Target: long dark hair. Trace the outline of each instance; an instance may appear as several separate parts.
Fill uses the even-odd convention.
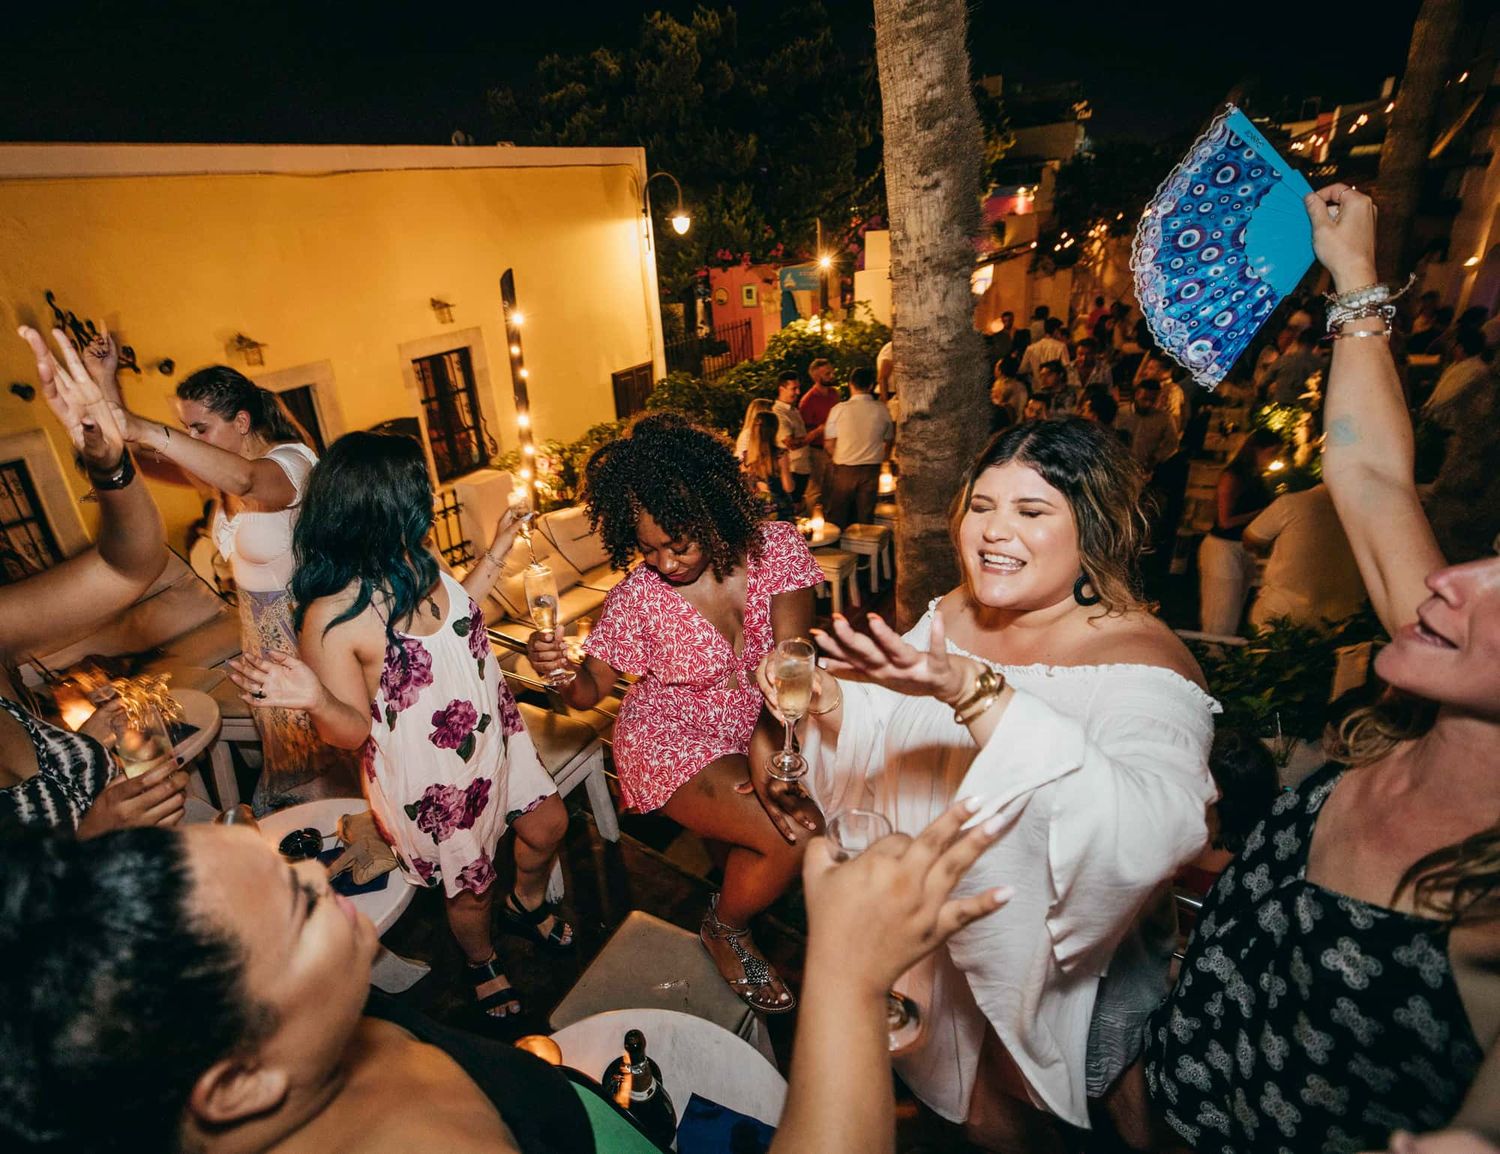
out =
[[[192,915],[187,900],[192,885],[181,834],[154,829],[129,829],[85,841],[18,830],[0,835],[0,877],[5,878],[0,910],[0,1148],[42,1151],[175,1151],[184,1110],[196,1079],[215,1062],[253,1046],[276,1026],[269,1009],[252,1004],[245,989],[242,956],[233,941]]]
[[[1108,613],[1119,614],[1141,606],[1137,565],[1147,536],[1147,521],[1140,504],[1145,475],[1113,431],[1083,418],[1071,417],[1061,419],[1033,420],[998,432],[969,468],[950,514],[950,535],[957,550],[959,525],[968,508],[976,480],[985,470],[1014,461],[1034,469],[1046,482],[1065,496],[1075,519],[1082,570]]]
[[[624,435],[596,449],[585,466],[584,498],[592,527],[600,532],[614,566],[624,569],[637,549],[637,519],[644,508],[671,538],[695,541],[707,556],[715,576],[721,579],[743,560],[754,545],[764,510],[727,440],[673,411],[647,413],[634,421]]]
[[[356,582],[359,589],[353,603],[325,627],[325,631],[364,612],[378,590],[390,598],[385,622],[387,638],[394,642],[394,623],[407,620],[438,577],[438,565],[424,543],[433,521],[433,495],[422,448],[411,437],[355,431],[334,441],[310,475],[293,539],[296,568],[291,584],[295,626],[300,629],[308,607],[318,598],[335,595]]]
[[[231,421],[242,411],[248,414],[252,431],[271,444],[298,442],[307,444],[308,438],[287,413],[276,395],[256,385],[252,380],[230,367],[222,365],[211,365],[193,372],[178,385],[175,395],[181,400],[199,403],[226,421]]]

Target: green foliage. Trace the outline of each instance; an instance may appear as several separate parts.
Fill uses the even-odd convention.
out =
[[[1299,626],[1284,618],[1272,621],[1244,646],[1224,646],[1197,641],[1188,642],[1203,669],[1210,691],[1224,707],[1218,725],[1238,728],[1263,737],[1286,736],[1316,741],[1322,733],[1337,660],[1337,648],[1383,637],[1377,619],[1367,609],[1340,622],[1316,626]]]
[[[660,380],[647,398],[646,407],[650,410],[673,409],[684,413],[731,436],[737,434],[752,395],[734,383],[730,383],[727,376],[717,381],[706,381],[685,372],[675,372]]]
[[[533,460],[538,511],[545,512],[577,504],[580,492],[583,467],[589,455],[600,445],[618,436],[624,428],[624,422],[615,421],[596,424],[576,440],[567,443],[552,439],[537,445]],[[518,474],[523,464],[522,451],[518,448],[495,457],[492,467]]]
[[[856,367],[873,367],[880,347],[890,339],[890,329],[873,318],[867,306],[863,306],[864,316],[848,321],[801,320],[791,323],[769,339],[763,355],[734,366],[715,381],[705,381],[683,372],[673,373],[659,382],[647,398],[647,409],[677,409],[733,436],[740,430],[748,404],[755,398],[774,398],[779,374],[792,369],[805,377],[812,360],[826,358],[834,365],[836,380],[843,381]]]
[[[835,39],[827,11],[816,1],[755,5],[753,18],[741,23],[734,8],[698,6],[685,21],[660,11],[642,17],[634,43],[617,51],[604,47],[573,57],[551,55],[540,62],[532,74],[491,90],[488,102],[499,138],[530,145],[643,146],[652,170],[668,170],[680,180],[693,227],[681,238],[666,223],[677,202],[669,181],[651,184],[663,292],[674,296],[692,282],[709,263],[790,252],[811,255],[819,217],[842,245],[844,231],[883,206],[878,140],[879,116],[871,34],[861,31]]]

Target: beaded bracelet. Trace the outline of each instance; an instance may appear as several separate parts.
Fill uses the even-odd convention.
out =
[[[1394,305],[1387,303],[1366,303],[1358,305],[1349,305],[1337,304],[1330,307],[1327,314],[1326,326],[1328,333],[1334,333],[1343,325],[1355,320],[1378,318],[1382,320],[1389,326],[1394,318],[1396,310]]]

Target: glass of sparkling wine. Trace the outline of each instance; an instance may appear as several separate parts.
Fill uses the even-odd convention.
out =
[[[770,760],[768,770],[771,776],[782,781],[795,781],[805,776],[808,767],[805,758],[793,748],[795,726],[809,711],[815,667],[815,649],[810,642],[800,639],[779,642],[772,656],[771,677],[777,692],[777,708],[786,722],[785,745]]]
[[[558,627],[558,591],[554,573],[550,567],[540,562],[532,562],[524,572],[523,581],[525,594],[532,621],[538,630],[556,636]],[[560,686],[572,681],[574,674],[564,667],[548,673],[546,679],[552,686]]]
[[[130,778],[138,777],[162,764],[172,753],[172,743],[165,723],[157,709],[149,704],[139,707],[129,719],[129,724],[114,751],[125,775]]]
[[[883,814],[866,809],[852,808],[836,812],[827,822],[826,835],[832,845],[834,860],[847,861],[858,856],[881,838],[894,832],[891,823]],[[886,1012],[889,1050],[894,1054],[903,1053],[913,1047],[921,1035],[923,1025],[919,1007],[911,998],[896,990],[888,990],[886,997]]]

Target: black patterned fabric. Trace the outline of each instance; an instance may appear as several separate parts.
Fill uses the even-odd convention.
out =
[[[1341,776],[1342,767],[1327,767],[1281,798],[1219,879],[1203,909],[1175,989],[1147,1026],[1146,1076],[1154,1107],[1189,1145],[1199,1152],[1286,1151],[1335,1153],[1385,1148],[1392,1129],[1439,1129],[1455,1115],[1482,1059],[1449,966],[1448,924],[1376,906],[1322,888],[1305,880],[1307,856],[1319,811]]]
[[[35,751],[37,772],[14,786],[0,790],[0,826],[10,821],[29,826],[74,830],[110,777],[113,767],[108,751],[93,739],[38,720],[16,703],[0,696],[0,705],[25,729]]]

